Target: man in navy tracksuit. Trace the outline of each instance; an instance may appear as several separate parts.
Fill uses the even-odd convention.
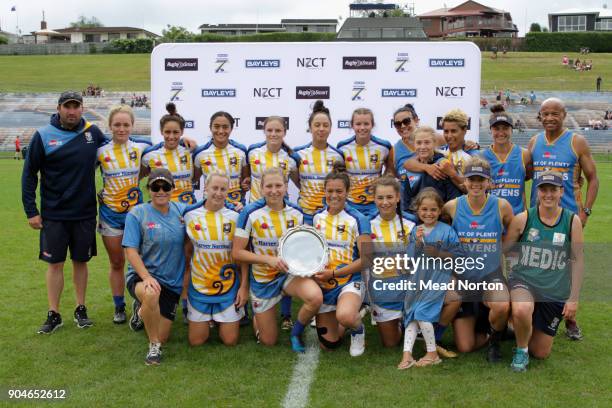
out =
[[[92,325],[85,306],[85,297],[88,275],[87,263],[96,253],[96,239],[95,234],[96,220],[95,166],[97,148],[103,144],[105,138],[100,129],[82,119],[83,101],[79,92],[63,92],[59,99],[56,113],[51,118],[50,124],[37,130],[32,137],[24,165],[22,180],[22,200],[30,227],[40,230],[40,259],[48,263],[46,278],[49,308],[47,319],[37,333],[49,334],[63,325],[59,310],[60,297],[64,284],[63,267],[69,247],[73,268],[73,275],[77,306],[74,313],[74,319],[80,329]],[[36,207],[36,192],[39,172],[40,176],[41,212]]]

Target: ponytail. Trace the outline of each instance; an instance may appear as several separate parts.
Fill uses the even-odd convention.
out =
[[[350,179],[346,170],[345,164],[341,161],[335,161],[333,164],[332,171],[325,177],[324,182],[324,189],[327,185],[328,181],[333,180],[341,180],[345,186],[346,190],[349,191],[350,189]]]
[[[164,126],[169,122],[175,122],[179,124],[181,131],[183,131],[185,127],[185,121],[183,117],[177,112],[176,105],[171,102],[166,104],[166,109],[168,113],[160,118],[160,129],[163,131]]]

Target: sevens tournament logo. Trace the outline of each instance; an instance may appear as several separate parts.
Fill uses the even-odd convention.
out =
[[[364,93],[366,89],[365,82],[363,81],[355,81],[353,85],[352,94],[352,99],[350,100],[357,101],[362,101],[364,96]]]
[[[171,94],[170,101],[172,102],[181,100],[179,96],[179,95],[183,90],[184,88],[182,82],[172,82],[171,87]]]
[[[406,66],[409,61],[409,54],[407,53],[398,53],[396,60],[395,71],[396,72],[407,72],[407,68]]]
[[[215,62],[216,66],[215,73],[226,73],[226,66],[229,62],[229,55],[227,54],[217,54],[217,57]]]

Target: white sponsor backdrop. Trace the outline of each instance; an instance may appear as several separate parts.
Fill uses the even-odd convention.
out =
[[[479,49],[470,42],[311,42],[307,43],[213,43],[163,44],[155,48],[151,56],[152,98],[152,137],[154,141],[163,140],[159,131],[159,119],[165,112],[166,102],[173,101],[177,106],[177,111],[188,121],[185,133],[203,143],[210,137],[209,118],[216,111],[223,110],[232,114],[238,121],[231,137],[247,146],[264,140],[263,131],[256,129],[256,119],[276,115],[290,118],[286,141],[292,147],[310,142],[311,137],[307,130],[307,120],[316,99],[322,99],[330,109],[333,125],[330,142],[334,144],[353,134],[348,124],[353,110],[360,107],[373,109],[376,125],[372,133],[393,143],[399,138],[391,124],[393,112],[406,103],[413,103],[422,123],[437,128],[436,120],[452,108],[461,108],[473,119],[467,137],[478,141],[481,58]]]

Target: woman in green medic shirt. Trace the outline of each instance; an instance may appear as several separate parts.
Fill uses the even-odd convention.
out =
[[[518,263],[513,267],[509,277],[509,287],[511,291],[511,300],[512,318],[517,343],[511,367],[515,371],[525,371],[529,362],[529,354],[538,359],[546,358],[550,354],[559,323],[564,319],[574,319],[578,305],[578,298],[583,272],[583,256],[582,252],[583,236],[582,225],[578,216],[572,212],[559,206],[564,192],[562,174],[552,171],[546,171],[539,174],[534,181],[537,187],[537,205],[516,216],[510,224],[504,244],[507,251],[514,246],[514,251],[518,252]]]

